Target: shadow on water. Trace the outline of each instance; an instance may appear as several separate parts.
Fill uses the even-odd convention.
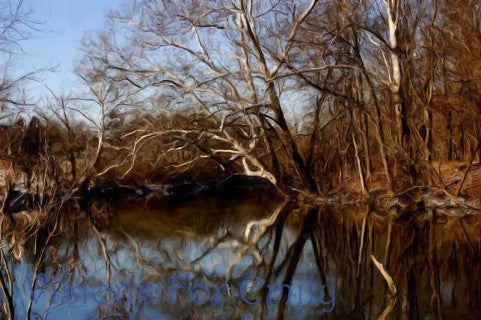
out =
[[[13,262],[15,316],[22,318],[32,297],[32,318],[115,319],[426,319],[473,319],[481,317],[479,309],[481,294],[480,220],[477,216],[458,213],[454,215],[433,211],[418,212],[407,217],[372,211],[361,207],[298,207],[295,203],[278,201],[260,194],[241,199],[221,199],[211,196],[174,204],[153,205],[144,201],[98,205],[98,212],[109,212],[110,219],[105,220],[100,229],[96,229],[84,213],[73,210],[65,213],[60,223],[62,230],[46,250],[45,258],[37,267],[38,278],[33,291],[30,286],[35,267],[34,259],[39,249],[26,244],[26,253],[20,261]],[[389,289],[387,278],[392,278],[395,293]],[[381,265],[376,268],[373,258]]]

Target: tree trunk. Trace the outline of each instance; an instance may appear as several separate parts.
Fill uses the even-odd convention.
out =
[[[366,174],[366,178],[369,178],[371,175],[372,167],[370,155],[370,151],[369,132],[369,127],[367,117],[365,112],[361,112],[361,125],[363,133],[362,137],[363,141],[363,147],[365,155],[364,158],[365,162]]]
[[[75,183],[77,179],[76,160],[76,158],[74,152],[71,152],[70,154],[71,172],[72,178],[72,182]]]
[[[400,147],[404,147],[406,131],[405,133],[406,126],[405,124],[406,118],[405,120],[406,111],[403,104],[401,92],[401,69],[400,56],[398,52],[398,38],[397,40],[398,23],[400,16],[400,0],[384,0],[386,6],[388,27],[389,40],[391,64],[391,80],[390,87],[392,98],[392,104],[394,109],[395,117],[397,139],[396,142]]]
[[[355,157],[360,181],[361,189],[362,196],[364,197],[368,195],[368,193],[366,189],[366,184],[365,179],[364,172],[359,155],[358,147],[355,135],[355,129],[353,125],[352,127],[352,131],[351,131],[353,146],[354,144]]]

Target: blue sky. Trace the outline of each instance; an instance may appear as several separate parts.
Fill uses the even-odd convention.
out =
[[[104,24],[106,11],[120,2],[120,0],[25,0],[26,7],[34,9],[34,18],[41,23],[42,32],[35,34],[34,38],[23,43],[23,47],[26,54],[18,58],[16,67],[17,73],[27,72],[36,68],[58,65],[59,72],[43,74],[43,83],[31,85],[31,96],[45,94],[44,83],[57,92],[68,92],[75,89],[77,82],[73,70],[73,63],[79,56],[80,42],[85,32],[92,32],[102,28]]]

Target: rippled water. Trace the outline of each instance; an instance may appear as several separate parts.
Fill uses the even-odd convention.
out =
[[[387,308],[390,298],[385,281],[368,256],[373,254],[392,276],[398,293],[387,319],[476,319],[481,313],[478,308],[481,297],[480,219],[475,215],[446,216],[441,213],[419,213],[411,218],[394,218],[379,212],[369,212],[364,208],[347,208],[325,207],[308,210],[260,195],[251,198],[235,199],[201,198],[187,202],[154,207],[138,202],[110,205],[110,220],[102,223],[96,231],[86,215],[73,211],[62,220],[62,227],[45,256],[33,295],[32,318],[58,319],[259,319],[262,313],[265,319],[277,319],[282,286],[289,283],[285,319],[376,319]],[[34,248],[27,245],[25,257],[11,266],[14,276],[14,297],[16,317],[23,319],[32,293],[30,286],[34,268]],[[268,290],[262,290],[265,277],[278,244],[279,249],[273,262]],[[262,232],[262,223],[269,227],[255,247],[248,241]],[[296,270],[291,281],[285,276],[288,270]],[[302,253],[296,261],[288,258],[295,256],[296,247]],[[254,221],[248,235],[245,227]],[[269,225],[268,217],[275,217]]]

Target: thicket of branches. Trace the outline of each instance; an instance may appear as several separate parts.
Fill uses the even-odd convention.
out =
[[[65,95],[49,92],[50,100],[37,108],[39,152],[50,153],[61,182],[79,184],[86,181],[157,181],[189,171],[195,178],[217,177],[237,172],[264,177],[286,190],[293,188],[323,194],[354,179],[364,195],[379,184],[389,192],[399,192],[415,185],[430,186],[441,184],[439,163],[453,160],[469,163],[468,170],[479,160],[479,103],[481,31],[480,4],[470,0],[453,3],[445,0],[419,1],[396,0],[374,1],[258,1],[254,0],[127,1],[121,8],[108,13],[106,29],[84,38],[81,55],[75,69],[86,90]],[[3,127],[2,158],[19,159],[33,148],[18,148],[30,131],[22,121]],[[22,80],[4,80],[0,88],[4,113],[14,105],[28,106],[27,101],[20,101]],[[1,41],[14,44],[24,36],[22,27],[4,23]],[[12,54],[5,48],[2,54]]]

